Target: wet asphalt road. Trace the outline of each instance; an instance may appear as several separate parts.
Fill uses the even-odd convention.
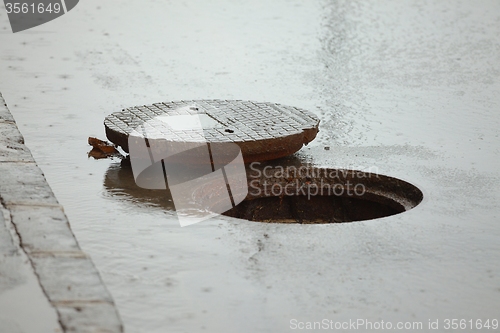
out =
[[[235,1],[187,1],[178,3],[86,0],[62,18],[24,33],[11,34],[4,11],[0,13],[0,88],[28,144],[65,210],[81,246],[92,258],[116,302],[127,332],[285,332],[293,328],[293,323],[327,320],[341,323],[359,319],[390,322],[421,322],[425,330],[427,322],[439,320],[439,331],[446,331],[445,319],[497,319],[500,306],[499,177],[500,2],[492,1],[377,2]],[[87,160],[87,136],[103,137],[103,117],[124,107],[168,100],[209,98],[257,100],[275,102],[309,109],[322,119],[318,138],[297,155],[320,166],[357,168],[374,167],[382,174],[398,177],[417,185],[424,193],[424,202],[410,212],[378,220],[347,224],[323,225],[278,225],[251,223],[225,217],[180,229],[173,212],[161,201],[136,188],[130,178],[115,162]]]

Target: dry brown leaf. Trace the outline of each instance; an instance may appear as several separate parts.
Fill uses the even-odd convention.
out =
[[[106,158],[116,156],[122,156],[113,144],[99,139],[94,137],[88,137],[88,143],[94,148],[88,153],[89,157],[93,157],[96,159]]]

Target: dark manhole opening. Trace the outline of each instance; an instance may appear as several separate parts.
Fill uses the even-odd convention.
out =
[[[288,173],[281,171],[279,176],[269,176],[273,171],[268,172],[257,177],[249,177],[249,184],[250,192],[245,200],[222,215],[253,221],[275,223],[294,223],[317,224],[362,221],[385,217],[402,213],[411,209],[418,205],[423,200],[423,194],[417,187],[405,181],[392,177],[353,170],[316,169],[305,177],[298,175],[292,176]]]

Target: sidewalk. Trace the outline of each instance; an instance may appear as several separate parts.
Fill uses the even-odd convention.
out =
[[[2,213],[0,216],[0,332],[63,332],[57,318],[57,313],[47,300],[29,263],[17,240],[13,240],[10,223],[8,228]],[[30,317],[34,320],[25,320]]]
[[[0,198],[1,202],[0,227],[0,332],[10,333],[25,332],[122,332],[123,328],[113,300],[108,292],[91,260],[80,248],[71,230],[63,209],[58,202],[27,147],[0,93]]]

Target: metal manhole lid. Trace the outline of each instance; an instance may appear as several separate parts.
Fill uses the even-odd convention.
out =
[[[128,153],[128,136],[139,126],[147,123],[153,130],[155,137],[162,137],[168,141],[179,142],[189,142],[192,138],[188,125],[181,123],[167,126],[161,119],[167,117],[189,115],[198,115],[203,126],[203,133],[207,143],[234,142],[240,147],[245,162],[263,161],[291,155],[314,139],[318,131],[319,119],[310,112],[299,108],[272,103],[235,100],[192,100],[190,101],[174,101],[142,106],[131,107],[112,114],[105,118],[104,123],[107,137],[112,142],[120,146]]]

